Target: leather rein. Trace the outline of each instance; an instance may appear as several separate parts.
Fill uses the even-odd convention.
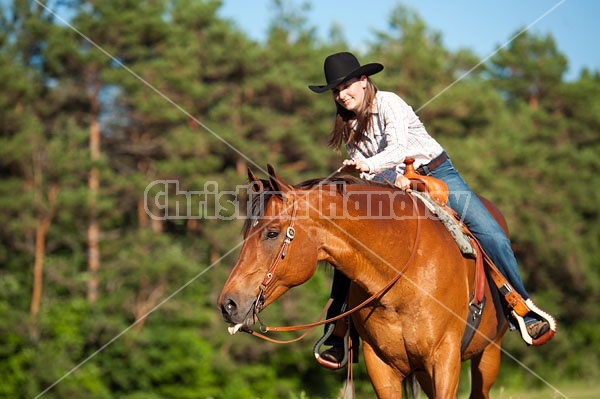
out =
[[[260,333],[248,328],[243,328],[242,331],[270,342],[281,344],[287,344],[296,342],[302,339],[315,327],[341,319],[363,308],[374,300],[380,297],[394,285],[402,276],[410,265],[417,251],[421,230],[421,220],[418,210],[415,197],[410,195],[414,208],[417,213],[417,226],[414,244],[410,255],[403,267],[394,278],[387,283],[384,287],[357,306],[334,317],[325,320],[321,320],[333,300],[330,298],[316,321],[312,323],[292,326],[276,326],[276,327],[264,325],[258,316],[258,314],[263,308],[265,300],[265,293],[274,276],[276,269],[279,264],[286,256],[290,245],[295,236],[295,231],[294,227],[297,208],[297,201],[294,196],[292,204],[292,210],[290,218],[290,223],[286,231],[286,237],[272,264],[268,269],[264,279],[260,286],[259,293],[254,303],[253,309],[254,315],[260,325]],[[281,332],[298,331],[301,330],[308,330],[297,338],[289,340],[279,340],[268,337],[265,334],[269,332]],[[410,194],[411,190],[409,188],[406,192]]]

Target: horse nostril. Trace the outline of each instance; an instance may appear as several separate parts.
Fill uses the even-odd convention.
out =
[[[231,316],[237,310],[237,306],[235,302],[231,299],[227,299],[223,304],[221,307],[221,310],[224,316]]]

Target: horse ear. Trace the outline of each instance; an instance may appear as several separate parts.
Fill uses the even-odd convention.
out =
[[[252,170],[248,167],[248,177],[250,185],[250,188],[256,193],[260,193],[258,192],[264,191],[265,188],[263,183],[260,179],[256,177]]]
[[[272,165],[268,164],[267,165],[267,169],[269,177],[270,184],[273,191],[279,193],[283,196],[284,192],[288,191],[289,187],[277,174],[274,169]]]

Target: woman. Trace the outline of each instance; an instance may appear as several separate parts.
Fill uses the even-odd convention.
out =
[[[405,158],[413,158],[415,168],[420,174],[432,176],[446,182],[449,192],[448,205],[455,210],[479,241],[498,268],[512,286],[526,301],[531,309],[536,309],[527,292],[520,277],[516,260],[509,241],[499,225],[461,177],[441,145],[429,135],[423,124],[410,106],[394,93],[379,91],[369,77],[383,70],[383,64],[371,63],[362,66],[352,53],[342,52],[328,56],[323,64],[327,85],[308,86],[313,92],[322,93],[331,90],[337,110],[333,130],[328,144],[336,150],[344,144],[351,159],[343,160],[343,167],[361,172],[361,177],[371,180],[389,181],[401,188],[408,188],[409,180],[403,176]],[[332,296],[335,300],[327,317],[338,315],[350,282],[338,272],[334,277]],[[524,317],[527,332],[534,340],[549,331],[549,323],[532,310]],[[324,359],[339,363],[344,354],[340,338],[330,337],[325,344],[334,346],[321,354]]]

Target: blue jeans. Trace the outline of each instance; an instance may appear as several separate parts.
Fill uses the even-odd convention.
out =
[[[519,274],[517,262],[509,241],[502,229],[473,191],[469,187],[454,167],[450,159],[449,159],[432,171],[425,173],[441,180],[447,184],[449,191],[448,205],[455,211],[481,244],[494,263],[510,284],[524,299],[528,299],[529,295],[526,290]]]

